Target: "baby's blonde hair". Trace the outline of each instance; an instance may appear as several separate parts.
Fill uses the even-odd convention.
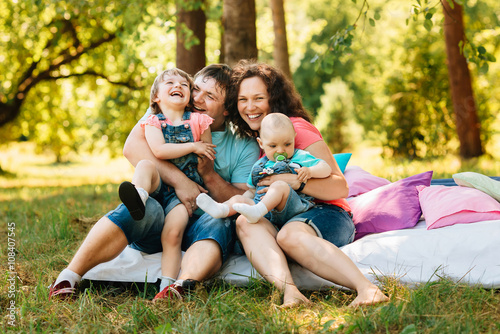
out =
[[[154,101],[157,97],[158,92],[160,84],[165,81],[166,76],[178,75],[184,78],[188,81],[190,93],[190,99],[188,105],[186,106],[186,110],[190,109],[193,104],[193,99],[192,92],[194,85],[193,80],[189,74],[182,70],[177,68],[173,68],[171,69],[165,70],[156,77],[154,82],[151,88],[150,99],[150,106],[153,114],[159,114],[162,112],[157,102]]]

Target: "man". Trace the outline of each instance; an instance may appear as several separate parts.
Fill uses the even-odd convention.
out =
[[[154,299],[181,298],[191,281],[202,281],[215,275],[227,258],[234,244],[234,222],[228,219],[215,219],[205,214],[200,217],[195,214],[196,205],[195,200],[200,193],[208,191],[215,200],[224,201],[236,194],[242,194],[247,189],[246,180],[253,164],[258,158],[259,152],[258,145],[254,140],[237,137],[231,130],[226,119],[228,113],[224,107],[227,86],[229,85],[231,70],[227,65],[215,64],[206,67],[196,74],[193,95],[195,110],[213,117],[214,121],[210,126],[212,134],[212,141],[216,146],[216,160],[199,159],[198,170],[207,189],[204,189],[189,179],[178,169],[169,162],[156,159],[145,140],[144,131],[138,123],[131,132],[124,146],[124,156],[135,166],[141,159],[147,159],[155,163],[163,181],[175,188],[177,196],[186,207],[191,217],[190,221],[184,233],[182,247],[185,252],[181,264],[181,274],[175,282],[168,282],[168,278],[162,278],[162,285],[169,283]],[[125,207],[121,205],[100,219],[93,227],[68,266],[50,287],[49,297],[74,295],[76,285],[87,271],[99,264],[111,260],[120,254],[127,245],[146,253],[154,253],[162,251],[160,237],[164,222],[164,213],[158,202],[149,197],[146,204],[146,216],[140,221],[134,221]]]

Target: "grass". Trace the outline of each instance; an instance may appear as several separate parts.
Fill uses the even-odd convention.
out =
[[[2,276],[0,280],[0,331],[13,333],[50,332],[134,333],[138,332],[161,333],[414,333],[494,333],[500,331],[500,292],[457,283],[444,279],[412,288],[400,284],[394,279],[381,278],[381,287],[391,298],[389,303],[356,309],[346,307],[356,297],[352,292],[335,289],[324,291],[305,291],[306,295],[314,302],[313,306],[285,310],[278,307],[281,297],[278,291],[265,282],[253,281],[247,287],[235,287],[220,281],[200,287],[183,302],[155,305],[150,302],[156,291],[154,287],[124,289],[118,287],[86,285],[80,289],[77,299],[73,301],[49,301],[47,287],[70,260],[79,245],[95,221],[118,204],[117,182],[131,177],[131,169],[123,159],[99,161],[89,157],[72,164],[52,165],[49,158],[31,155],[20,146],[12,148],[17,151],[18,160],[7,157],[8,152],[0,152],[0,165],[11,173],[0,177],[0,259],[2,266]],[[377,159],[366,166],[354,159],[349,164],[357,164],[377,175],[395,180],[433,167],[441,169],[437,174],[447,177],[452,173],[468,167],[462,163],[454,167],[445,162],[456,161],[452,156],[440,162],[419,162],[394,164],[379,168]],[[498,163],[484,159],[472,165],[487,175],[500,175]],[[15,233],[15,258],[8,252],[8,233]],[[8,263],[14,261],[17,278],[13,287]],[[14,301],[14,327],[10,323],[10,306]]]

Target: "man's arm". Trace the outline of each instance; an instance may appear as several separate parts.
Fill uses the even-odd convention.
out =
[[[135,167],[140,160],[149,160],[154,163],[163,181],[173,187],[179,199],[186,207],[190,215],[193,213],[193,205],[197,196],[202,192],[206,192],[203,188],[191,180],[181,171],[174,165],[168,161],[157,159],[153,154],[147,143],[145,136],[144,131],[139,124],[136,124],[129,135],[125,143],[123,151],[124,156],[128,159],[130,163]]]

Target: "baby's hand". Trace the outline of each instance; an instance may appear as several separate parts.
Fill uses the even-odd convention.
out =
[[[193,153],[194,153],[201,157],[207,157],[211,160],[215,160],[215,153],[216,153],[214,149],[216,145],[199,141],[193,143],[195,149],[194,149]]]
[[[298,179],[301,183],[305,182],[311,178],[311,173],[309,168],[307,167],[302,167],[294,170],[298,173]]]

